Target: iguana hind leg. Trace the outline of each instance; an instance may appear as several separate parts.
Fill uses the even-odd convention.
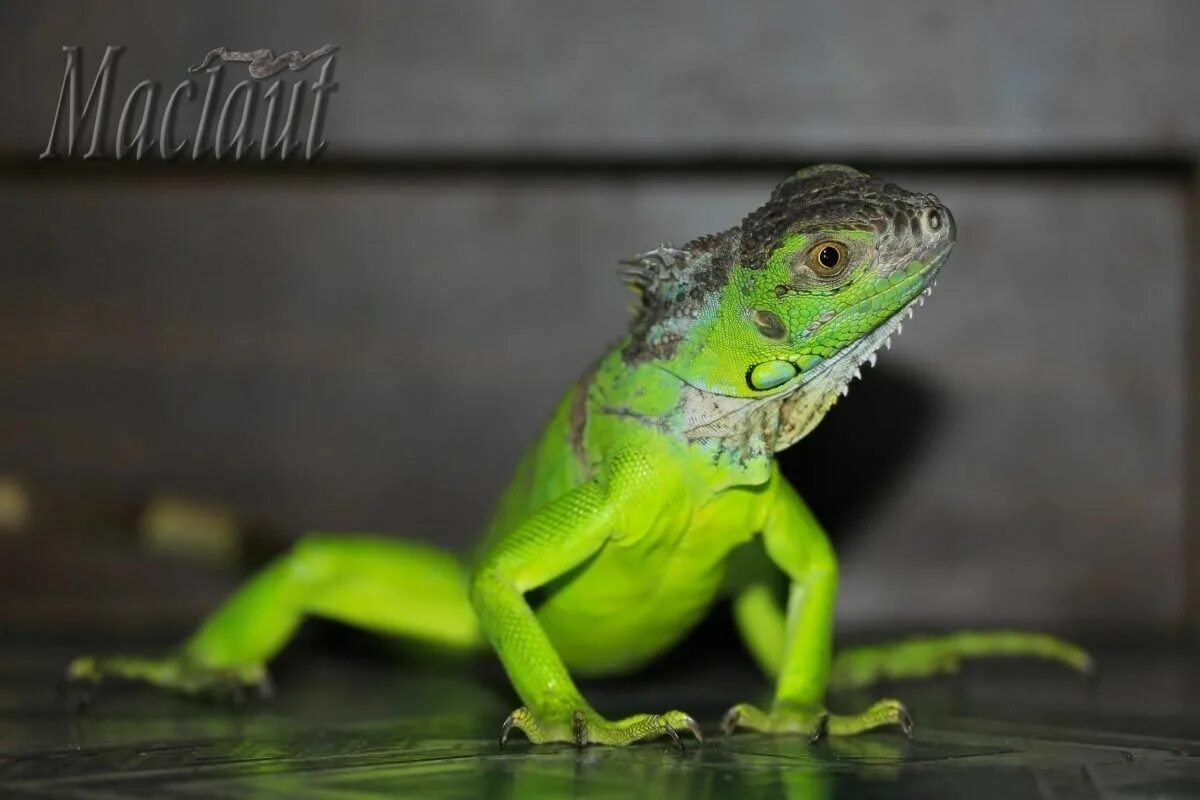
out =
[[[468,651],[483,647],[484,641],[468,598],[466,568],[450,553],[416,543],[364,536],[311,535],[255,575],[215,612],[178,651],[159,657],[109,656],[77,658],[68,668],[69,679],[96,681],[108,677],[142,681],[191,694],[235,690],[242,685],[266,688],[266,663],[286,644],[306,616],[319,616],[385,634],[437,644],[447,649]]]
[[[1090,672],[1095,664],[1088,653],[1074,644],[1046,634],[1024,631],[996,630],[992,631],[963,631],[937,636],[916,637],[875,645],[854,647],[838,652],[833,661],[830,677],[830,687],[836,689],[862,688],[888,679],[915,679],[956,672],[965,658],[1022,657],[1048,659],[1062,663],[1083,672]]]

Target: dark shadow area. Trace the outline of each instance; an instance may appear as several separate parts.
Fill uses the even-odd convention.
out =
[[[866,372],[862,381],[853,381],[849,395],[841,399],[809,437],[778,456],[782,472],[802,495],[839,549],[852,541],[859,532],[858,523],[886,501],[901,472],[917,463],[937,424],[939,405],[936,389],[919,376],[885,363]]]

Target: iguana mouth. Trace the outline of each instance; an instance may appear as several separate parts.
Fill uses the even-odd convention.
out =
[[[869,333],[833,356],[824,360],[801,375],[799,385],[803,387],[815,379],[828,376],[830,372],[848,365],[853,372],[845,382],[861,377],[861,367],[865,364],[873,367],[877,361],[879,349],[891,349],[893,335],[898,336],[903,332],[903,321],[912,319],[916,308],[923,306],[926,298],[930,297],[937,282],[935,278],[912,299]],[[847,392],[843,387],[842,394]]]

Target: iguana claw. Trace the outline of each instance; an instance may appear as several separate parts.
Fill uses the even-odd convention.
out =
[[[737,706],[733,706],[723,716],[720,725],[723,736],[728,738],[736,729],[737,723],[741,716],[741,712]]]
[[[582,749],[587,743],[587,722],[586,715],[581,711],[577,711],[573,714],[572,721],[572,730],[574,742],[577,748]]]
[[[912,719],[907,710],[902,708],[899,715],[898,723],[902,732],[908,740],[912,741],[914,728]]]
[[[814,744],[824,738],[828,735],[829,727],[830,714],[826,712],[819,717],[815,728],[809,740],[809,744]]]
[[[506,744],[509,734],[514,725],[514,714],[509,714],[502,723],[499,740],[499,744],[502,748]]]

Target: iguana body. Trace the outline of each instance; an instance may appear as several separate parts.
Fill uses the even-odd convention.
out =
[[[850,734],[887,724],[911,725],[900,702],[883,699],[859,715],[829,715],[823,705],[828,684],[865,685],[881,677],[918,676],[953,668],[962,656],[1006,653],[1040,655],[1084,667],[1084,652],[1045,635],[1002,632],[956,635],[830,655],[838,566],[820,525],[778,470],[773,455],[807,434],[929,290],[952,247],[956,230],[950,212],[930,195],[916,195],[846,167],[828,165],[800,171],[776,187],[769,201],[735,228],[676,248],[658,248],[627,263],[642,306],[629,334],[574,384],[521,464],[468,568],[443,551],[411,543],[363,537],[311,536],[251,580],[174,655],[161,659],[79,658],[70,669],[77,679],[117,675],[193,692],[230,679],[253,684],[306,615],[324,616],[374,630],[466,649],[492,645],[524,704],[504,722],[503,736],[516,726],[534,741],[623,744],[697,725],[682,711],[653,712],[611,722],[592,709],[574,685],[570,674],[603,675],[634,670],[677,643],[721,597],[729,597],[748,648],[777,686],[769,709],[740,704],[731,709],[725,725],[775,732]],[[784,607],[773,590],[779,572],[792,583]]]

